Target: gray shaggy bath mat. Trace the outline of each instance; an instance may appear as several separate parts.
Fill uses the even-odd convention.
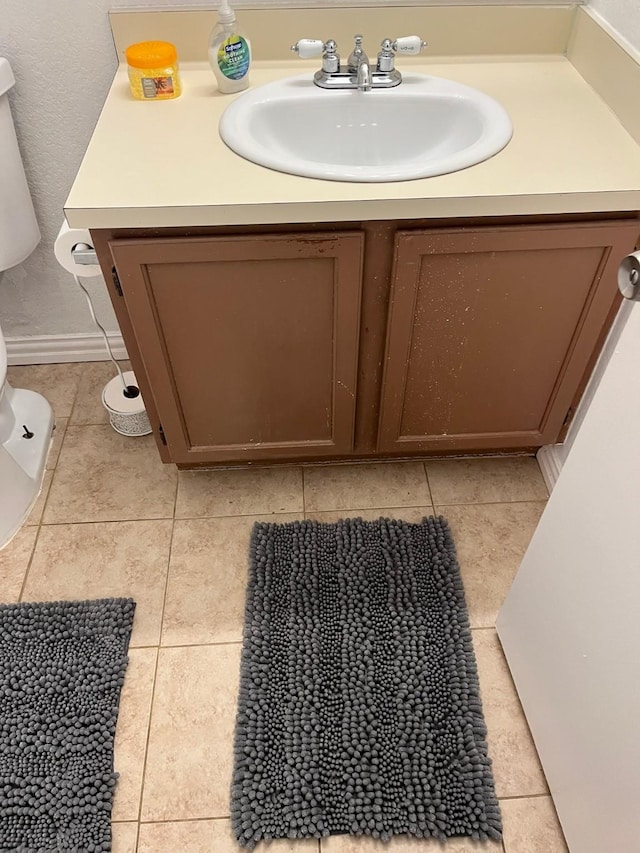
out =
[[[444,518],[426,518],[419,525],[384,519],[369,523],[355,518],[328,525],[311,521],[256,524],[252,535],[231,800],[232,826],[241,846],[252,847],[259,839],[319,837],[341,833],[364,834],[383,839],[398,834],[439,838],[466,836],[481,839],[501,837],[501,821],[493,783],[469,624],[453,542]]]
[[[135,603],[125,598],[93,601],[0,605],[0,853],[106,853],[112,849],[110,821],[113,792],[117,777],[113,769],[113,746],[120,694],[125,674]]]

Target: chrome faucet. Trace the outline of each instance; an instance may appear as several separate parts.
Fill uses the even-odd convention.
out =
[[[348,71],[352,74],[356,74],[356,85],[359,90],[368,92],[371,88],[371,74],[370,70],[369,59],[362,47],[363,39],[362,35],[356,35],[354,48],[348,59]]]
[[[300,40],[290,49],[304,59],[322,55],[322,68],[314,74],[314,83],[321,88],[334,89],[356,89],[364,92],[376,88],[390,88],[398,85],[403,81],[400,73],[394,66],[396,53],[417,54],[427,45],[419,36],[410,36],[394,40],[386,39],[382,41],[375,68],[371,69],[371,63],[363,47],[363,36],[358,34],[355,38],[355,44],[346,64],[341,64],[335,40],[331,39],[326,42],[320,40],[306,39]]]

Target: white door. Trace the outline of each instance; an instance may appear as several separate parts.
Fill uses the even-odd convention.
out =
[[[634,853],[640,850],[640,304],[626,303],[627,320],[497,621],[498,632],[534,737],[571,853]]]

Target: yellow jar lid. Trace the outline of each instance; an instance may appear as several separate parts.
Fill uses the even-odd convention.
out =
[[[173,65],[177,62],[177,52],[175,47],[172,43],[161,41],[147,41],[134,44],[126,48],[125,54],[127,62],[130,66],[138,68],[161,68]]]

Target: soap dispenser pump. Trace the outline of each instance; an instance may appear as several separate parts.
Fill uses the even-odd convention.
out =
[[[228,94],[239,92],[249,87],[249,69],[251,56],[250,43],[238,25],[236,19],[235,14],[229,4],[229,0],[221,0],[219,11],[218,20],[211,34],[208,53],[210,65],[217,80],[218,88],[221,93]]]

